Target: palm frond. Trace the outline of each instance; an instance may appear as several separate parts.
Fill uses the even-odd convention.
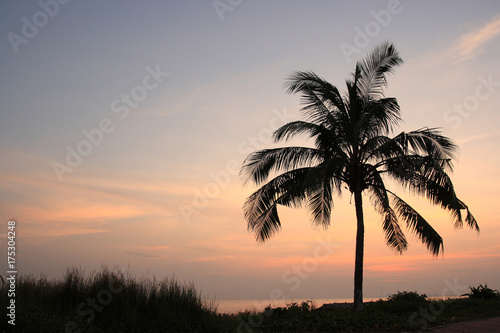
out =
[[[276,177],[264,185],[250,196],[246,201],[243,207],[245,219],[247,219],[248,229],[254,232],[258,241],[263,242],[268,239],[281,228],[281,223],[277,211],[278,204],[290,207],[300,207],[306,198],[306,190],[304,186],[306,178],[310,168],[301,168],[287,172]]]
[[[382,227],[386,237],[387,243],[389,247],[394,249],[401,254],[406,250],[408,246],[406,238],[404,234],[399,225],[396,215],[393,210],[389,207],[386,212],[384,218]]]
[[[315,225],[319,225],[326,229],[330,225],[331,211],[333,206],[332,195],[332,183],[330,179],[323,179],[319,186],[318,186],[308,194],[308,207],[312,215],[312,220]]]
[[[476,220],[465,203],[459,199],[456,200],[458,200],[458,204],[460,207],[460,209],[464,209],[468,212],[466,216],[465,221],[470,228],[476,230],[479,234],[480,230]],[[455,227],[458,228],[463,228],[463,221],[461,220],[457,222],[459,223],[455,223]]]
[[[301,110],[304,116],[306,121],[312,122],[316,124],[322,124],[329,128],[339,127],[339,123],[338,118],[346,114],[346,107],[342,97],[337,88],[318,76],[312,72],[295,72],[285,83],[288,93],[301,93],[301,101],[303,105]]]
[[[332,195],[334,191],[340,195],[342,182],[344,181],[343,171],[345,167],[345,161],[343,158],[333,157],[315,167],[310,168],[305,181],[305,185],[307,189],[308,208],[311,213],[312,221],[315,225],[319,225],[326,229],[330,224],[331,212],[333,205]]]
[[[401,120],[400,113],[400,109],[396,99],[394,98],[385,98],[374,101],[370,101],[365,103],[363,112],[360,120],[355,129],[360,132],[364,142],[365,141],[373,137],[381,135],[386,135],[392,131],[394,126],[398,124]]]
[[[391,138],[384,135],[379,135],[371,138],[367,140],[361,148],[362,152],[361,162],[366,163],[373,159],[378,162],[376,166],[377,167],[383,166],[385,160],[404,155],[400,145]]]
[[[441,237],[429,223],[415,210],[398,196],[391,192],[394,203],[394,207],[399,217],[405,221],[408,228],[410,230],[424,243],[429,251],[431,251],[434,256],[436,256],[443,251],[443,241]]]
[[[452,140],[442,135],[438,129],[434,128],[425,128],[406,133],[401,133],[393,139],[398,142],[404,149],[405,153],[415,153],[421,155],[426,155],[443,160],[451,160],[455,158],[458,148]],[[450,169],[452,166],[450,162]]]
[[[317,149],[305,147],[281,147],[283,148],[267,149],[258,151],[250,154],[244,161],[240,174],[243,178],[245,184],[252,181],[258,185],[266,181],[270,173],[274,171],[276,172],[285,171],[306,166],[311,166],[321,162],[323,159],[323,153]]]
[[[395,47],[392,43],[386,42],[377,47],[362,60],[357,62],[354,76],[354,80],[357,84],[358,91],[362,95],[370,98],[383,97],[383,93],[382,89],[387,85],[386,74],[392,74],[395,67],[403,63],[403,61]]]
[[[449,176],[444,169],[442,160],[436,160],[429,156],[414,156],[406,156],[403,160],[396,158],[391,160],[387,160],[385,164],[390,175],[415,194],[424,196],[430,200],[434,205],[439,205],[444,209],[449,211],[452,218],[453,218],[455,227],[460,229],[463,225],[463,220],[461,210],[467,210],[466,223],[473,229],[479,230],[477,222],[464,203],[459,200],[455,192],[453,184]],[[406,165],[404,161],[413,161]]]
[[[382,216],[383,214],[383,221],[382,228],[385,234],[386,240],[389,247],[394,249],[401,254],[408,248],[408,244],[405,236],[399,225],[397,217],[390,205],[388,194],[383,181],[378,172],[374,168],[371,177],[371,181],[368,189],[371,195],[370,197],[373,205]]]
[[[287,140],[294,136],[303,134],[307,134],[311,137],[315,137],[321,134],[328,135],[329,131],[323,126],[308,122],[302,121],[294,121],[286,124],[277,129],[273,134],[273,138],[275,142],[282,140]]]

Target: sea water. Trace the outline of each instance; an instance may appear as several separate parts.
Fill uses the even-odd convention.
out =
[[[246,311],[263,311],[266,307],[271,306],[272,308],[281,307],[285,307],[289,304],[296,303],[300,306],[301,302],[307,302],[315,308],[320,308],[323,304],[332,303],[352,303],[354,298],[328,298],[326,299],[285,299],[281,300],[259,299],[218,299],[212,302],[217,306],[217,312],[220,313],[233,314]],[[381,299],[380,297],[376,298],[364,298],[363,302],[375,301]],[[209,303],[213,301],[208,301]]]

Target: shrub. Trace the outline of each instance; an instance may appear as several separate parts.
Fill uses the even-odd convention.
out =
[[[411,291],[409,292],[405,291],[401,292],[399,291],[395,294],[389,295],[386,301],[382,300],[376,303],[379,308],[389,312],[399,314],[407,312],[418,311],[421,307],[425,307],[428,302],[426,294],[418,294],[417,292]]]
[[[419,302],[423,302],[427,301],[427,295],[425,294],[419,294],[415,291],[411,291],[409,292],[405,291],[401,292],[399,291],[395,294],[389,295],[388,300],[388,301],[397,302],[413,302],[411,303]]]
[[[480,284],[478,287],[473,287],[469,286],[470,290],[471,290],[470,293],[464,294],[461,296],[467,296],[472,299],[491,299],[500,298],[500,294],[498,290],[494,290],[489,288],[486,283],[484,286]]]

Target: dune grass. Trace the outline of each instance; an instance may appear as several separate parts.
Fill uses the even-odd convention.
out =
[[[13,332],[216,332],[221,332],[230,316],[216,314],[216,303],[207,303],[202,301],[200,293],[196,291],[192,283],[182,284],[173,278],[166,278],[160,281],[154,279],[136,279],[121,272],[113,272],[104,266],[100,271],[85,275],[84,270],[77,268],[68,269],[62,280],[50,280],[43,276],[36,278],[32,276],[19,276],[16,289],[16,326],[7,325],[2,319],[2,326]],[[7,293],[4,287],[1,292],[3,309],[7,306]]]
[[[431,301],[425,295],[414,292],[399,292],[384,300],[366,303],[363,312],[357,313],[349,306],[337,306],[327,310],[314,308],[311,303],[290,304],[285,307],[267,308],[260,312],[244,312],[232,315],[217,313],[215,302],[204,302],[192,283],[182,284],[172,277],[161,280],[141,278],[137,279],[120,272],[115,272],[104,267],[99,271],[87,275],[83,269],[69,268],[61,280],[50,280],[45,277],[19,276],[16,287],[16,327],[9,325],[3,319],[0,329],[6,332],[254,332],[393,332],[422,330],[441,324],[465,320],[500,316],[500,297],[482,297],[492,292],[482,290],[479,298],[472,287],[468,298]],[[6,285],[0,291],[0,306],[5,309],[8,301]]]

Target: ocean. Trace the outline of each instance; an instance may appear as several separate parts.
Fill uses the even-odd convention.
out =
[[[331,303],[352,303],[354,298],[350,298],[337,298],[315,299],[286,299],[282,300],[260,299],[225,299],[207,300],[208,304],[215,303],[217,306],[217,313],[234,314],[246,311],[263,311],[267,306],[271,305],[272,308],[279,307],[284,307],[292,303],[296,303],[300,305],[303,302],[308,301],[312,301],[313,307],[318,308],[324,304]],[[451,298],[461,298],[457,296],[429,296],[428,298],[432,300],[437,300],[441,299],[443,300]],[[364,302],[376,301],[382,299],[387,299],[387,297],[367,297],[363,298]]]
[[[259,299],[218,299],[214,301],[217,306],[217,311],[220,313],[232,314],[249,310],[250,311],[262,311],[269,305],[274,308],[277,307],[283,307],[288,304],[295,303],[300,304],[305,301],[312,301],[313,306],[317,308],[326,303],[352,303],[354,298],[328,298],[326,299],[287,299],[281,300]],[[364,302],[375,301],[382,298],[378,297],[376,298],[364,298]]]

